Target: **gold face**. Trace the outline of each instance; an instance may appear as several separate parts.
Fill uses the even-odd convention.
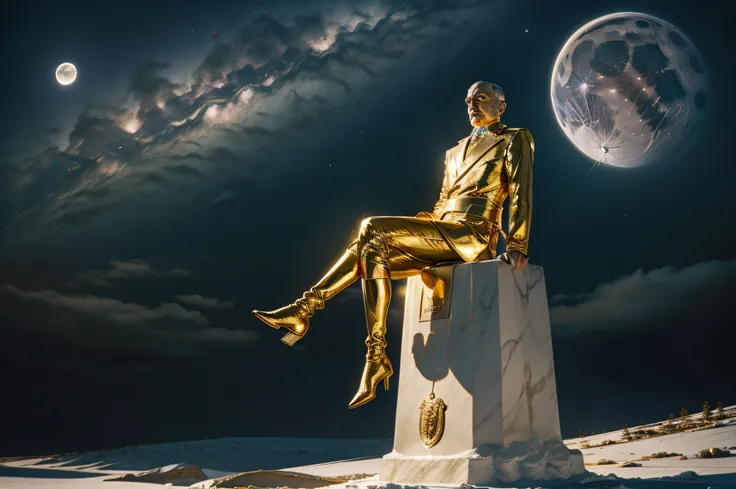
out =
[[[487,126],[499,121],[501,115],[504,111],[506,107],[506,103],[500,99],[489,83],[476,83],[470,87],[465,101],[471,126],[478,127]]]

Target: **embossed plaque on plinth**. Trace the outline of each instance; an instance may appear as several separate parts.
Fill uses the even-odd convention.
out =
[[[434,393],[430,393],[420,405],[420,412],[419,433],[426,447],[430,448],[436,445],[441,439],[444,432],[445,416],[446,405],[442,399],[436,397]]]
[[[420,276],[422,285],[419,303],[420,308],[419,321],[422,322],[449,318],[451,305],[452,277],[454,268],[451,266],[425,269]]]
[[[408,484],[485,484],[564,478],[585,472],[580,451],[568,449],[561,441],[548,306],[543,269],[529,264],[523,271],[514,271],[504,262],[493,260],[437,267],[407,281],[394,444],[394,451],[383,458],[379,476],[380,481]],[[425,442],[434,427],[421,422],[429,392],[443,401],[441,437]],[[428,287],[439,283],[443,289],[432,292]]]

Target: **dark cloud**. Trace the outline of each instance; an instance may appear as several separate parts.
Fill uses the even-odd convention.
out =
[[[551,320],[556,332],[562,334],[576,334],[593,330],[626,329],[644,327],[665,327],[681,318],[682,314],[701,308],[709,308],[716,302],[723,306],[722,300],[736,284],[736,260],[726,261],[710,261],[683,268],[665,267],[647,271],[639,270],[598,286],[592,292],[574,295],[557,295],[552,298]]]
[[[149,171],[136,174],[134,178],[137,185],[138,184],[150,184],[156,187],[168,187],[170,188],[174,186],[172,180],[162,172],[158,171]]]
[[[221,43],[216,46],[207,56],[204,61],[195,72],[194,75],[199,83],[210,83],[222,79],[229,70],[233,64],[237,62],[238,56],[234,47],[230,45]]]
[[[180,155],[173,155],[171,158],[172,161],[187,160],[196,160],[206,162],[210,159],[206,156],[196,152],[190,152]]]
[[[179,164],[177,165],[165,167],[164,171],[170,174],[175,175],[186,177],[197,178],[204,178],[204,173],[197,168],[186,164]]]
[[[213,348],[236,344],[245,345],[257,339],[257,335],[253,332],[211,326],[210,321],[199,312],[186,309],[176,303],[162,303],[152,306],[91,295],[68,295],[52,290],[27,291],[10,284],[3,284],[0,288],[0,305],[4,313],[5,326],[2,335],[15,341],[26,342],[40,336],[47,342],[57,343],[60,347],[68,345],[99,354],[103,352],[111,355],[146,356],[164,356],[201,355]]]
[[[80,115],[69,137],[69,145],[63,153],[71,157],[96,158],[106,153],[110,156],[118,155],[123,147],[128,151],[137,144],[135,138],[120,126],[119,120],[127,112],[123,109],[112,107],[90,107]]]
[[[91,270],[83,272],[78,275],[79,279],[97,286],[108,287],[112,286],[113,282],[120,280],[129,279],[166,278],[180,278],[190,276],[190,272],[183,269],[177,268],[161,271],[157,271],[147,262],[141,259],[134,259],[127,261],[114,260],[110,261],[110,269],[102,271]]]
[[[296,15],[294,20],[296,31],[300,33],[302,38],[308,41],[320,40],[326,38],[327,34],[327,26],[322,15],[318,13],[313,13],[306,15]]]
[[[153,61],[140,65],[131,80],[130,93],[134,99],[139,102],[139,115],[143,116],[149,111],[156,108],[173,97],[175,89],[181,88],[181,85],[174,83],[161,74],[161,71],[169,68],[169,64]]]
[[[232,199],[235,197],[235,193],[230,189],[226,189],[220,194],[212,200],[211,205],[216,205],[226,200]]]
[[[79,223],[108,211],[106,205],[91,211],[88,199],[109,200],[113,208],[137,202],[133,195],[148,191],[143,183],[158,185],[163,191],[148,194],[147,199],[163,199],[163,192],[185,191],[186,182],[172,182],[167,175],[182,174],[200,179],[210,168],[221,163],[217,152],[223,150],[233,155],[241,172],[250,172],[251,155],[260,153],[265,139],[287,128],[305,128],[326,117],[326,111],[374,95],[368,90],[353,98],[356,86],[366,88],[366,80],[379,79],[382,72],[400,67],[398,63],[410,51],[419,52],[426,42],[439,32],[450,35],[446,10],[465,11],[484,2],[462,2],[458,4],[389,3],[340,14],[317,11],[282,19],[265,13],[245,23],[232,43],[218,42],[192,74],[176,73],[176,67],[156,60],[139,65],[131,77],[126,99],[117,105],[90,107],[80,115],[70,134],[68,148],[44,152],[15,168],[11,175],[23,198],[12,200],[15,228],[9,239],[22,239],[22,229],[32,234],[53,232],[59,224]],[[181,148],[189,143],[200,147],[203,159],[191,165],[165,170],[177,157],[191,153]],[[249,119],[265,113],[269,116],[255,125]],[[268,165],[271,176],[278,173],[280,165]]]
[[[78,198],[93,200],[97,200],[106,198],[111,195],[112,189],[109,187],[93,187],[91,188],[84,188],[80,190],[77,194]]]
[[[207,319],[198,312],[186,310],[177,304],[161,304],[153,308],[137,304],[126,303],[113,299],[94,296],[67,296],[52,290],[46,290],[30,292],[22,290],[6,283],[2,289],[20,298],[91,315],[104,316],[117,323],[124,324],[132,324],[155,321],[163,318],[167,318],[185,322],[189,322],[203,326],[209,325]]]
[[[114,192],[103,187],[94,189],[84,189],[85,198],[76,200],[74,207],[67,202],[60,202],[58,206],[54,209],[55,215],[54,223],[55,228],[63,229],[66,225],[72,227],[84,223],[93,221],[95,219],[103,218],[110,213],[117,209],[117,200],[107,200],[108,195],[114,197]],[[42,217],[40,220],[45,221]]]
[[[248,134],[264,136],[272,135],[273,131],[257,126],[242,126],[242,132]]]
[[[179,295],[175,296],[176,299],[182,302],[192,306],[208,309],[228,309],[234,306],[233,302],[222,300],[221,299],[204,297],[198,294],[194,294],[190,295]]]

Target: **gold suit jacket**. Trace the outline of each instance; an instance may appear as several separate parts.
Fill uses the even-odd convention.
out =
[[[466,155],[470,137],[460,140],[458,145],[446,152],[444,177],[439,199],[432,213],[422,212],[417,217],[429,218],[441,232],[455,251],[467,262],[495,258],[498,233],[501,228],[501,210],[505,200],[509,197],[509,228],[506,234],[506,249],[519,251],[527,255],[530,230],[532,203],[532,171],[534,155],[534,142],[529,130],[505,128],[500,134],[489,133]],[[469,197],[480,198],[471,200],[481,202],[486,205],[485,219],[478,217],[481,212],[469,208],[462,212],[447,212],[451,205],[466,201],[453,200]]]

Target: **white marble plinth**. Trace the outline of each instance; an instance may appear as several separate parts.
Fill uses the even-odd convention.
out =
[[[431,291],[419,276],[408,279],[404,318],[394,450],[383,458],[379,477],[382,481],[400,483],[477,484],[535,479],[567,478],[584,472],[582,455],[576,450],[568,450],[561,441],[548,306],[542,267],[529,265],[522,271],[513,272],[506,263],[494,260],[441,267],[430,271],[438,277],[451,277],[444,285],[444,305]],[[431,448],[426,446],[420,433],[420,404],[432,392],[446,404],[443,437]]]

